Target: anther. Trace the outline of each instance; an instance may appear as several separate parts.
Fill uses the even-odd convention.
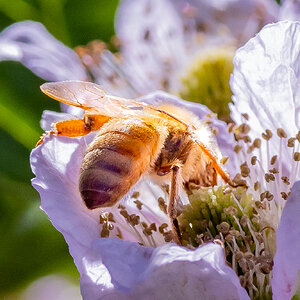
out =
[[[235,124],[233,123],[229,123],[227,127],[228,134],[229,132],[230,134],[233,130],[235,126]]]
[[[266,191],[265,196],[265,198],[269,201],[273,200],[274,197],[273,194],[268,191]]]
[[[244,163],[240,165],[240,168],[242,177],[246,177],[248,176],[250,172],[250,168],[248,167],[247,162],[244,162]]]
[[[280,172],[275,168],[271,169],[268,171],[273,174],[276,174]]]
[[[234,147],[234,151],[235,153],[239,153],[239,152],[242,148],[243,147],[239,145],[235,145]]]
[[[245,123],[242,123],[238,128],[240,133],[243,134],[247,134],[250,130],[250,126]]]
[[[273,134],[272,133],[268,128],[266,131],[266,133],[262,133],[262,137],[266,140],[268,140],[266,141],[270,140]]]
[[[229,232],[230,226],[227,222],[222,222],[222,223],[216,226],[218,231],[222,233],[223,234],[227,234]]]
[[[286,132],[283,130],[285,129],[279,128],[277,130],[277,135],[281,138],[286,138],[287,136]]]
[[[143,203],[141,201],[137,200],[135,200],[134,203],[135,203],[137,208],[140,210],[142,209],[142,207]]]
[[[230,206],[224,209],[224,211],[225,213],[233,216],[237,214],[238,212],[236,208],[232,206]]]
[[[261,184],[260,186],[260,182],[256,181],[254,184],[254,189],[256,192],[259,188],[260,190]]]
[[[300,161],[300,152],[295,152],[294,155],[294,160],[296,161]]]
[[[273,174],[267,173],[265,175],[265,180],[269,183],[271,181],[275,181],[275,176]]]
[[[271,162],[270,160],[271,165],[274,165],[277,159],[277,155],[275,155],[271,158]]]
[[[137,190],[136,192],[132,192],[134,193],[130,196],[133,198],[137,199],[139,196],[140,194]]]
[[[284,184],[289,185],[290,184],[289,179],[288,177],[284,176],[281,177],[281,178],[284,183]]]
[[[288,141],[287,145],[289,146],[287,147],[294,147],[295,146],[295,142],[296,138],[289,138]]]
[[[220,160],[220,164],[225,165],[228,163],[229,159],[229,157],[225,156],[221,158],[223,159]]]
[[[254,165],[255,165],[257,161],[257,157],[255,156],[254,155],[251,159],[251,164]]]
[[[246,181],[241,178],[241,174],[236,174],[234,178],[232,179],[233,183],[234,183],[239,186],[247,186],[247,185]]]
[[[159,227],[159,231],[162,235],[164,232],[164,231],[168,226],[168,224],[166,223],[164,223],[160,225]]]
[[[256,138],[253,143],[253,146],[256,148],[260,148],[261,146],[261,140],[258,138]]]
[[[246,113],[242,113],[241,115],[247,120],[249,120],[249,115]]]
[[[251,138],[247,135],[245,136],[243,136],[243,141],[246,143],[250,143],[251,142]]]
[[[167,213],[167,206],[163,198],[161,197],[159,197],[158,200],[159,207],[161,210],[162,211],[165,213]]]
[[[300,144],[300,129],[296,135],[296,138]]]
[[[214,136],[218,136],[219,132],[219,129],[216,127],[211,127],[211,130]]]
[[[241,217],[243,218],[240,219],[240,224],[244,227],[247,225],[248,217],[245,215]]]

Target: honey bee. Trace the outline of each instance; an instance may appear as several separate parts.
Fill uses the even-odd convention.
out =
[[[163,182],[167,180],[170,184],[167,212],[171,221],[172,230],[177,234],[178,241],[177,210],[180,190],[186,188],[191,184],[202,186],[213,186],[217,184],[217,174],[227,183],[234,185],[229,177],[219,164],[220,153],[208,127],[192,113],[182,108],[167,104],[157,107],[141,102],[108,95],[101,86],[90,82],[72,81],[44,83],[40,88],[45,94],[58,101],[80,108],[85,111],[83,119],[68,120],[54,123],[51,130],[44,134],[54,134],[60,136],[76,137],[85,135],[93,131],[98,131],[98,133],[87,149],[81,164],[79,179],[79,190],[82,198],[88,208],[110,207],[118,203],[142,177],[148,176],[157,182]],[[43,143],[43,135],[37,145]]]

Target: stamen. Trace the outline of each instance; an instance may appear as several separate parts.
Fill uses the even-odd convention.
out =
[[[278,127],[277,132],[278,137],[282,138],[286,138],[287,136],[286,132],[283,130],[285,129],[279,128]]]
[[[267,141],[271,139],[273,135],[271,131],[268,129],[267,128],[266,133],[262,133],[262,137],[266,140],[267,140]]]

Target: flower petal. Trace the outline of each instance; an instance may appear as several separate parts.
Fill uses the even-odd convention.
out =
[[[0,60],[16,60],[22,63],[37,75],[49,81],[57,81],[77,79],[78,80],[85,80],[87,77],[84,68],[75,52],[70,49],[54,38],[45,28],[42,24],[30,21],[25,21],[23,22],[15,23],[0,33]]]
[[[300,127],[300,71],[299,73],[300,65],[299,55],[300,43],[300,23],[286,21],[265,26],[257,36],[253,38],[237,51],[234,60],[234,70],[231,79],[231,87],[234,94],[232,98],[234,105],[230,105],[232,119],[238,124],[249,123],[251,130],[249,133],[250,139],[260,138],[262,133],[268,128],[275,136],[269,142],[270,156],[277,154],[282,158],[283,169],[289,169],[288,163],[291,162],[288,158],[292,158],[292,153],[291,148],[285,147],[280,147],[281,143],[277,137],[277,128],[283,128],[286,133],[288,138],[294,137]],[[261,160],[264,165],[266,172],[268,163],[267,150],[264,143],[262,145],[261,152],[263,159]],[[247,123],[242,116],[244,112],[250,117]]]
[[[41,122],[41,128],[45,131],[47,131],[51,129],[51,125],[56,122],[73,119],[74,117],[73,115],[65,113],[59,113],[52,111],[44,110],[46,111],[43,111]]]
[[[85,207],[78,191],[78,177],[81,160],[86,147],[86,140],[83,138],[76,138],[72,139],[63,137],[46,137],[43,144],[33,150],[30,158],[32,170],[36,177],[32,180],[32,184],[36,190],[40,193],[41,199],[41,207],[48,215],[52,223],[64,236],[69,246],[71,254],[79,271],[81,270],[81,263],[80,259],[93,240],[99,236],[99,225],[97,213],[90,211]]]
[[[85,299],[184,299],[249,299],[247,293],[240,285],[238,278],[231,268],[225,264],[224,251],[221,246],[211,243],[194,250],[190,250],[173,244],[167,244],[155,249],[140,246],[134,243],[126,242],[116,239],[99,239],[93,245],[92,249],[84,258],[85,274],[81,279],[82,294]]]
[[[236,121],[240,121],[240,115],[237,111],[241,113],[248,113],[252,129],[260,133],[268,128],[274,132],[280,127],[284,128],[290,137],[295,134],[300,126],[300,121],[298,118],[298,112],[300,109],[300,102],[298,90],[295,90],[300,76],[299,70],[300,66],[299,58],[300,38],[300,23],[286,21],[265,26],[263,30],[254,38],[249,41],[246,45],[238,50],[234,59],[234,69],[231,81],[231,87],[234,93],[233,100],[235,107],[232,116]],[[278,37],[274,40],[274,36]]]
[[[183,14],[183,16],[191,22],[191,14],[194,19],[197,27],[202,31],[211,35],[222,34],[228,34],[235,37],[239,42],[241,44],[246,41],[256,33],[265,24],[275,21],[278,14],[279,7],[273,0],[214,0],[210,1],[202,0],[194,0],[188,1],[176,0],[177,6]]]
[[[298,0],[283,0],[279,15],[279,20],[291,20],[298,21],[300,18],[300,4]]]
[[[180,18],[169,0],[122,0],[119,5],[116,18],[116,32],[121,41],[121,47],[122,53],[127,64],[128,74],[133,74],[132,84],[142,95],[157,89],[161,89],[168,84],[171,91],[174,87],[174,82],[168,81],[170,72],[176,72],[177,68],[183,65],[186,57],[183,38],[183,26]]]
[[[291,299],[299,284],[298,278],[300,270],[300,262],[299,258],[300,248],[300,218],[299,220],[300,212],[300,180],[294,184],[294,185],[285,206],[277,232],[277,251],[274,260],[274,264],[272,286],[273,295],[274,299]]]

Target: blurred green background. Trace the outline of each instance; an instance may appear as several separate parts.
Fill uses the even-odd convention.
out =
[[[33,176],[30,169],[29,160],[29,154],[42,132],[39,124],[42,112],[44,109],[60,111],[59,104],[40,93],[39,86],[44,82],[19,63],[13,62],[0,62],[0,194],[0,234],[1,238],[0,257],[0,299],[18,298],[19,293],[35,279],[50,273],[61,273],[67,276],[77,284],[79,276],[70,256],[62,235],[53,228],[46,216],[39,208],[39,195],[31,186],[30,181]],[[0,31],[14,22],[29,19],[42,22],[55,37],[71,48],[81,44],[83,45],[94,39],[101,39],[108,42],[114,33],[113,22],[118,0],[10,0],[0,0]]]

